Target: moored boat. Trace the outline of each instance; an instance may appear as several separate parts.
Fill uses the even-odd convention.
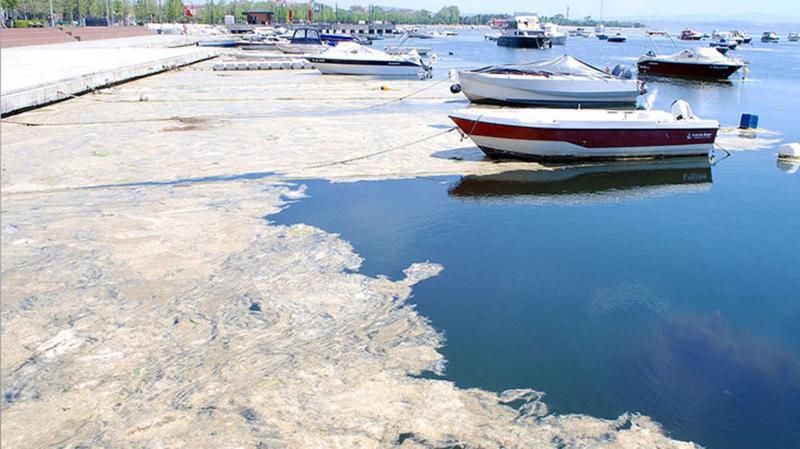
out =
[[[595,28],[595,36],[600,40],[607,40],[608,36],[605,31],[605,28],[603,24],[597,24]]]
[[[405,54],[399,55],[392,55],[354,43],[342,43],[323,52],[308,58],[312,65],[323,74],[367,75],[374,76],[405,77],[426,77],[430,75],[432,67],[424,62],[416,52],[412,50]]]
[[[471,102],[496,104],[601,107],[616,106],[634,106],[638,96],[645,92],[644,85],[639,81],[617,77],[570,56],[565,56],[524,64],[495,65],[459,73],[460,85],[454,91],[461,91]]]
[[[751,43],[752,39],[748,32],[744,31],[736,30],[732,30],[730,33],[733,39],[734,39],[740,44],[747,44]]]
[[[619,32],[618,32],[611,36],[608,36],[607,40],[608,42],[619,43],[625,42],[627,40],[627,36],[626,36]]]
[[[552,45],[566,45],[567,34],[559,30],[557,25],[550,23],[544,25],[545,36],[551,41]]]
[[[774,32],[764,32],[761,37],[761,41],[767,43],[775,43],[779,42],[779,36]]]
[[[738,47],[738,43],[734,40],[724,36],[720,36],[715,40],[709,43],[709,46],[716,49],[723,54],[727,54],[727,50],[733,50]]]
[[[715,120],[706,120],[695,117],[686,101],[679,100],[673,103],[672,111],[625,111],[580,109],[576,110],[554,109],[503,109],[469,108],[454,112],[450,116],[464,135],[468,137],[489,157],[511,157],[536,160],[620,159],[626,158],[695,156],[708,155],[714,143],[720,124]]]
[[[654,52],[650,51],[639,59],[637,65],[639,74],[644,75],[709,79],[726,79],[745,65],[743,61],[725,56],[711,48],[696,47],[696,48],[685,49],[670,55],[658,55]]]
[[[539,26],[538,16],[516,16],[513,21],[509,22],[507,27],[502,30],[501,34],[496,41],[498,46],[518,48],[531,48],[538,49],[552,47],[552,41],[546,37],[545,33]]]
[[[686,29],[682,31],[679,37],[680,40],[699,40],[703,39],[704,35],[705,34],[690,29]]]
[[[787,40],[790,42],[796,42],[800,41],[800,33],[796,32],[790,32],[787,37]]]

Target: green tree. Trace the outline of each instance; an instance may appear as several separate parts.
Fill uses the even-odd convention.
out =
[[[183,5],[181,0],[168,0],[164,6],[164,10],[163,15],[167,22],[176,22],[184,17],[184,12]]]
[[[2,6],[3,10],[4,10],[10,13],[9,14],[15,11],[19,3],[19,0],[2,0],[0,3]]]

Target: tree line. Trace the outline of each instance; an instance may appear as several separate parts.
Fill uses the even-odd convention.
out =
[[[307,19],[309,7],[314,8],[314,20],[320,22],[343,22],[350,23],[380,21],[402,24],[444,24],[477,23],[471,18],[462,18],[458,6],[446,6],[435,12],[425,10],[401,9],[354,5],[348,8],[341,8],[327,4],[289,3],[284,4],[262,1],[235,0],[207,1],[203,3],[184,3],[180,0],[52,0],[55,17],[59,23],[80,23],[87,18],[107,18],[114,23],[127,23],[190,22],[212,24],[222,24],[226,15],[233,15],[238,23],[244,21],[243,12],[250,10],[273,11],[276,23],[287,23],[291,9],[295,19]],[[44,23],[49,22],[50,0],[0,0],[7,18],[38,20]],[[184,6],[192,12],[192,17],[186,16]]]

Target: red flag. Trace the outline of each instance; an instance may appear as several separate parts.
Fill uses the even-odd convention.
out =
[[[184,6],[184,10],[185,16],[189,17],[193,17],[193,14],[191,10],[186,6]]]

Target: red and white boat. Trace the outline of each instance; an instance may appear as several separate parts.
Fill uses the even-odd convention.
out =
[[[457,111],[450,116],[465,136],[469,137],[485,154],[491,157],[504,156],[536,160],[569,160],[592,159],[653,158],[708,155],[714,143],[719,127],[718,121],[696,118],[685,101],[679,100],[673,103],[672,112],[660,111],[571,110],[555,109],[505,109],[469,108]]]
[[[685,29],[680,33],[679,40],[687,40],[694,41],[703,39],[704,34],[690,29]]]

